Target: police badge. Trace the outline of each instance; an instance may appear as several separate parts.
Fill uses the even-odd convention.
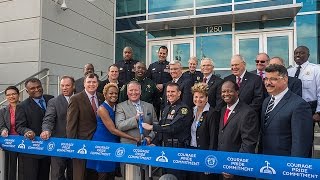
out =
[[[185,115],[188,113],[188,109],[186,108],[182,108],[181,111],[182,114]]]

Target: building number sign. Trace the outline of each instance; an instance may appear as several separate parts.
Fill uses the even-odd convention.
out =
[[[218,33],[223,31],[223,27],[221,26],[208,26],[204,29],[206,29],[206,33]]]

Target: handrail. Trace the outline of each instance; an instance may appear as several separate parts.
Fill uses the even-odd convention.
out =
[[[22,84],[28,79],[38,75],[46,71],[50,71],[49,70],[48,68],[45,68],[40,71],[32,75],[25,79],[14,85],[12,86],[20,86]],[[0,96],[4,94],[5,90],[4,90],[0,92]]]
[[[18,87],[20,94],[21,92],[20,101],[22,97],[23,99],[23,91],[26,89],[23,84],[24,84],[25,81],[30,78],[40,75],[42,73],[46,72],[46,75],[43,76],[38,79],[41,80],[45,78],[47,78],[47,87],[46,89],[48,93],[49,79],[49,69],[47,68],[45,68],[40,71],[30,76],[25,79],[14,85],[13,86],[19,87],[17,86],[21,87],[19,89]],[[7,103],[7,99],[5,99],[0,102],[0,108],[6,101]],[[5,91],[6,90],[4,90],[0,92],[0,97],[2,97],[4,95]]]

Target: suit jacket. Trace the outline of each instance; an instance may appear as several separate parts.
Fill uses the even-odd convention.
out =
[[[193,82],[189,79],[182,76],[181,76],[176,83],[178,84],[181,92],[180,98],[183,103],[187,105],[191,110],[193,106],[194,106],[193,101],[191,89],[193,85]],[[168,106],[168,103],[166,95],[166,87],[165,87],[163,92],[163,100],[164,100],[162,104],[162,110],[167,104]]]
[[[302,83],[300,79],[298,78],[293,77],[289,76],[288,77],[288,86],[289,90],[298,95],[301,97],[302,97]]]
[[[259,122],[258,117],[255,111],[249,106],[243,102],[239,101],[239,102],[231,113],[225,126],[223,121],[225,110],[226,112],[226,107],[222,107],[220,122],[219,126],[218,145],[218,150],[221,151],[239,152],[248,153],[254,153],[258,139],[259,132],[259,128],[258,126]]]
[[[306,102],[299,96],[295,94],[289,90],[274,108],[269,115],[269,118],[265,122],[265,113],[266,109],[271,97],[265,99],[262,107],[261,124],[262,153],[266,154],[288,156],[308,157],[309,152],[312,145],[313,137],[313,123],[311,110],[310,105]]]
[[[220,116],[220,111],[216,110],[217,109],[210,108],[210,110],[202,113],[202,117],[199,118],[203,120],[197,128],[196,134],[197,146],[198,149],[202,149],[207,150],[205,149],[215,150],[217,149],[218,141],[219,126]]]
[[[262,83],[261,77],[251,73],[247,72],[244,75],[244,76],[240,85],[239,94],[239,100],[247,104],[252,108],[258,113],[260,113],[262,104],[264,99],[264,97]],[[226,77],[225,80],[231,80],[235,82],[237,82],[236,80],[236,76],[232,74]]]
[[[92,108],[90,100],[85,91],[81,91],[83,92],[73,95],[70,99],[70,100],[67,111],[67,124],[66,128],[67,132],[66,133],[68,138],[91,140],[96,128],[96,115]],[[96,92],[97,95],[99,106],[104,100],[103,96],[100,93]]]
[[[84,77],[83,77],[81,78],[80,78],[76,80],[75,81],[75,93],[78,93],[83,91],[84,89]]]
[[[139,133],[138,123],[136,119],[136,115],[137,113],[136,109],[130,100],[128,100],[117,104],[116,109],[115,122],[118,129],[134,137],[140,137],[140,131]],[[145,123],[152,124],[158,121],[157,118],[153,105],[149,103],[140,100],[140,105],[142,109],[143,113],[143,120]],[[153,139],[155,135],[153,131],[150,131],[144,130],[144,134],[145,138],[147,136]],[[133,144],[137,143],[133,141],[125,138],[120,139],[122,143],[127,143]]]
[[[38,136],[41,134],[42,130],[41,125],[42,127],[43,118],[45,114],[45,110],[44,110],[30,97],[25,100],[16,106],[16,128],[17,132],[21,135],[24,135],[26,132],[31,130]],[[46,105],[48,105],[48,101],[54,97],[50,95],[43,95],[44,99],[45,99]]]
[[[68,103],[64,95],[60,94],[60,95],[54,98],[49,100],[44,118],[43,117],[42,129],[43,131],[47,131],[51,132],[53,138],[54,137],[66,137],[66,131],[67,113]]]
[[[5,107],[0,109],[0,133],[4,130],[6,129],[9,133],[10,131],[10,126],[11,124],[10,119],[10,115],[9,106],[10,105],[6,106]]]
[[[211,107],[216,109],[219,110],[225,105],[225,104],[221,97],[221,86],[223,82],[224,81],[220,78],[214,75],[212,75],[208,82],[208,101]]]

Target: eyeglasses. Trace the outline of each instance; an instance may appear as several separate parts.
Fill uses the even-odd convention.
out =
[[[18,94],[19,93],[12,93],[10,94],[6,94],[7,97],[12,96],[14,96]]]
[[[256,63],[265,63],[267,61],[263,60],[255,60]]]
[[[268,77],[264,78],[264,81],[268,81],[273,82],[273,83],[279,81],[277,80],[282,79],[285,77],[280,77],[276,78],[276,77],[267,78]]]

